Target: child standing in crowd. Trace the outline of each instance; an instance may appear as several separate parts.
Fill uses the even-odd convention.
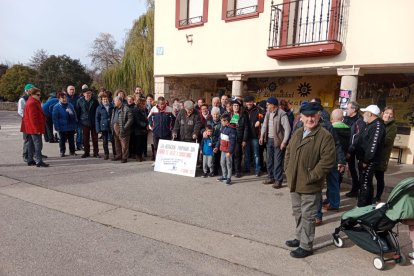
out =
[[[232,165],[232,155],[234,152],[236,141],[236,130],[229,126],[230,118],[230,114],[223,114],[221,121],[222,126],[220,135],[219,139],[214,150],[215,154],[220,148],[221,154],[221,165],[223,176],[217,179],[219,181],[225,181],[226,185],[231,185]]]
[[[202,145],[203,165],[203,173],[204,171],[203,178],[207,177],[208,173],[208,171],[210,172],[210,176],[213,177],[214,175],[214,160],[213,143],[213,139],[212,135],[213,133],[213,129],[211,125],[207,125],[205,130],[206,132],[206,137],[202,139]]]

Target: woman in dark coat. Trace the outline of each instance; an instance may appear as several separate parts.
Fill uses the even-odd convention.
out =
[[[60,156],[63,157],[65,156],[66,146],[66,139],[69,144],[69,149],[70,155],[75,155],[75,144],[74,137],[77,127],[77,119],[75,111],[73,105],[70,103],[68,103],[68,99],[65,93],[61,92],[56,95],[59,101],[53,108],[52,114],[53,124],[55,129],[59,134],[59,142]]]
[[[382,151],[381,156],[380,162],[377,166],[374,173],[377,183],[376,202],[381,201],[381,197],[384,189],[385,184],[384,179],[384,174],[387,169],[394,142],[397,132],[397,127],[396,123],[394,119],[394,109],[390,106],[386,106],[382,114],[382,118],[385,124],[386,132]]]
[[[143,154],[147,146],[147,134],[148,122],[147,115],[148,117],[146,106],[146,102],[145,98],[137,97],[136,102],[136,106],[132,110],[133,117],[134,121],[133,127],[130,135],[134,135],[135,149],[136,157],[137,161],[142,162],[144,159]]]
[[[115,151],[114,140],[112,136],[112,130],[111,132],[110,122],[112,114],[114,108],[113,104],[109,100],[108,96],[105,92],[105,94],[101,94],[101,102],[96,111],[96,115],[95,122],[96,132],[102,134],[104,153],[104,159],[107,160],[109,159],[109,150],[108,143],[110,140],[112,147],[113,154],[115,158],[116,153]]]

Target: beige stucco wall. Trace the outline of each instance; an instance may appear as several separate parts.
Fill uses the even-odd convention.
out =
[[[222,0],[209,0],[208,22],[201,27],[179,30],[175,26],[175,0],[157,0],[155,15],[155,53],[158,46],[164,48],[164,55],[155,55],[155,76],[215,74],[225,76],[226,73],[272,72],[268,75],[282,75],[288,71],[295,71],[301,68],[342,67],[355,65],[364,68],[371,68],[375,67],[386,68],[385,72],[396,72],[396,67],[409,66],[404,71],[414,71],[414,38],[412,34],[414,1],[408,0],[345,0],[348,6],[347,26],[343,52],[335,57],[312,58],[284,61],[277,61],[266,56],[268,41],[270,10],[270,0],[265,0],[264,12],[257,18],[226,23],[221,18]],[[186,34],[193,34],[193,43],[187,43]],[[281,3],[283,0],[276,0],[275,3]]]

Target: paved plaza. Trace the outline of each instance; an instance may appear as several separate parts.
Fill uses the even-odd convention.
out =
[[[228,187],[214,178],[193,178],[154,172],[150,161],[140,163],[132,161],[125,164],[93,158],[82,159],[78,156],[59,157],[58,144],[45,143],[43,153],[50,157],[44,161],[50,164],[49,168],[28,167],[22,160],[22,135],[19,131],[21,121],[15,112],[0,111],[0,275],[215,275],[414,275],[414,266],[408,264],[401,266],[389,262],[385,271],[379,272],[372,266],[374,255],[356,246],[349,240],[345,238],[345,248],[338,249],[332,243],[332,232],[339,224],[341,213],[356,206],[356,200],[342,196],[350,188],[345,182],[343,186],[340,212],[325,212],[323,224],[316,229],[315,254],[305,259],[295,259],[290,257],[285,241],[294,237],[294,219],[291,214],[290,196],[286,186],[279,191],[260,183],[266,178],[249,176],[234,180],[234,185]],[[388,192],[397,181],[414,174],[414,165],[398,165],[392,160],[391,168],[386,175]],[[399,240],[406,256],[411,248],[406,225],[399,225]]]

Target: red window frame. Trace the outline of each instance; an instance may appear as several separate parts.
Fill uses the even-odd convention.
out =
[[[242,20],[250,19],[259,17],[260,13],[263,13],[264,11],[264,0],[258,0],[258,5],[257,10],[255,13],[251,13],[237,16],[231,17],[227,17],[228,5],[228,0],[222,0],[222,20],[224,20],[226,22],[230,22]]]
[[[179,25],[179,21],[183,19],[181,17],[180,19],[181,2],[184,1],[188,1],[186,0],[176,0],[176,8],[175,25],[177,29],[182,30],[180,29],[185,29],[203,26],[204,24],[208,22],[208,0],[203,0],[203,9],[202,22],[197,23],[195,24],[191,24],[183,26],[181,26]]]

